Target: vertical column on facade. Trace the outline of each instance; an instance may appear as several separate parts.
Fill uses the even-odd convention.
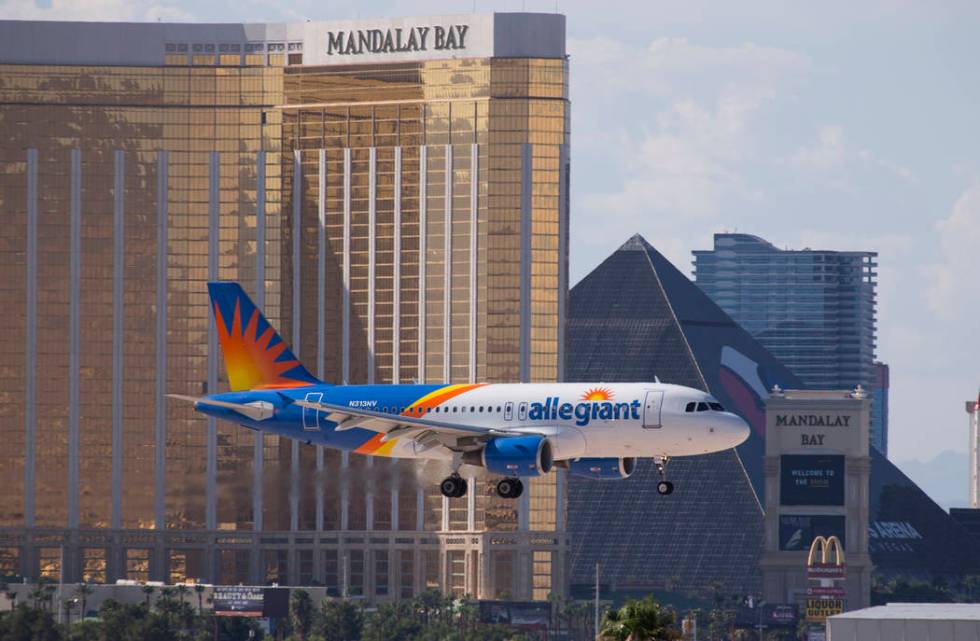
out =
[[[114,172],[113,236],[113,292],[112,391],[112,527],[118,530],[121,526],[121,507],[123,432],[123,331],[124,223],[124,152],[118,149],[115,153]]]
[[[156,332],[155,370],[156,374],[155,389],[155,472],[154,476],[155,492],[154,509],[156,530],[166,529],[165,510],[166,420],[167,341],[167,289],[168,285],[167,264],[168,218],[168,184],[169,180],[168,151],[159,151],[157,157],[157,236],[156,259]]]
[[[256,246],[255,267],[256,281],[255,286],[258,310],[265,310],[265,266],[266,222],[266,159],[264,150],[260,150],[257,154],[256,174],[257,178],[256,193]],[[253,531],[260,532],[264,529],[263,508],[264,443],[265,435],[261,430],[254,433],[253,450],[254,469],[253,484]],[[252,546],[250,558],[250,575],[253,581],[264,583],[264,578],[261,566],[261,551],[257,545]]]
[[[37,185],[38,151],[32,148],[27,150],[26,201],[27,214],[26,245],[26,312],[27,318],[25,355],[26,374],[25,395],[25,459],[24,482],[24,513],[25,527],[32,528],[35,522],[36,428],[37,396],[36,391],[37,347],[37,241],[38,189]],[[34,571],[28,571],[30,554],[25,553],[21,562],[23,576],[34,576]]]
[[[569,147],[566,143],[559,146],[559,191],[558,214],[558,260],[557,351],[557,361],[556,366],[558,383],[565,381],[565,338],[568,297],[568,263],[570,214],[569,199],[570,172]],[[556,498],[555,502],[556,516],[556,531],[564,532],[566,526],[565,519],[565,507],[567,484],[567,472],[562,469],[556,469]],[[561,570],[560,581],[556,584],[559,592],[564,592],[564,564],[565,554],[558,553],[558,562],[553,564]]]
[[[350,147],[345,147],[343,158],[343,215],[342,306],[342,384],[348,384],[350,376],[350,330],[351,296],[350,290],[351,268],[350,252],[351,248],[351,175],[352,153]],[[350,488],[349,479],[346,472],[350,462],[350,453],[344,450],[341,464],[344,471],[342,475],[341,506],[341,530],[347,530],[349,522],[349,510]]]
[[[394,187],[393,218],[393,243],[392,310],[392,368],[391,383],[396,384],[400,383],[401,303],[401,245],[402,203],[401,199],[402,181],[402,148],[397,146],[394,150]]]
[[[292,210],[292,339],[292,348],[297,358],[302,359],[301,351],[301,273],[302,269],[301,242],[302,227],[301,222],[302,209],[301,204],[303,179],[302,174],[301,151],[297,148],[293,153]],[[291,490],[289,496],[290,518],[290,531],[299,530],[299,496],[301,491],[300,480],[300,442],[295,439],[290,439],[291,453],[290,478]],[[290,562],[289,566],[291,574],[296,563]]]
[[[521,148],[520,252],[520,302],[519,307],[520,337],[519,346],[520,350],[519,371],[520,381],[524,383],[530,382],[531,320],[531,263],[532,249],[531,245],[532,215],[532,144],[523,144]]]
[[[375,321],[376,299],[376,279],[377,199],[377,182],[376,147],[370,147],[369,152],[368,200],[368,260],[367,295],[367,384],[375,384],[375,357],[376,325]]]
[[[325,353],[324,334],[325,330],[326,270],[326,149],[318,149],[318,187],[317,196],[318,218],[317,243],[317,376],[322,381],[325,376]],[[324,518],[324,453],[323,446],[317,446],[316,457],[317,481],[315,485],[316,498],[315,517],[315,527],[318,532],[323,530]],[[315,564],[321,564],[321,555],[318,549],[315,553]],[[318,570],[317,577],[322,576]]]
[[[79,149],[72,149],[70,167],[70,201],[69,298],[69,412],[68,475],[68,528],[77,528],[79,523],[78,490],[79,486],[80,406],[80,330],[81,204],[81,153]]]
[[[468,383],[475,383],[477,376],[477,351],[476,347],[477,327],[477,296],[478,292],[477,277],[478,235],[478,203],[479,165],[478,144],[472,143],[470,147],[470,190],[469,232],[468,317],[469,324],[468,333]],[[467,494],[467,531],[475,531],[477,481],[475,476],[469,475],[468,484],[471,489]],[[475,593],[475,584],[471,593]]]
[[[390,383],[395,384],[400,383],[401,303],[401,246],[402,202],[401,198],[402,180],[402,147],[394,148],[393,208],[392,287],[392,371]],[[390,491],[391,531],[399,530],[399,508],[400,487],[398,470],[394,469],[389,480]],[[389,570],[395,568],[398,559],[389,559]],[[399,589],[393,579],[391,583],[393,593]],[[394,462],[389,463],[394,467]]]
[[[530,382],[531,376],[531,283],[532,195],[532,145],[525,143],[521,148],[520,253],[520,288],[519,321],[520,349],[519,370],[520,382],[525,383]],[[530,486],[518,500],[518,528],[523,531],[529,528],[529,504]]]
[[[220,227],[219,222],[219,198],[220,156],[218,152],[211,152],[209,156],[208,245],[208,281],[217,280],[219,275],[218,268],[219,240]],[[217,424],[215,418],[209,416],[208,421],[206,477],[206,525],[209,530],[216,529],[217,489]],[[208,323],[208,393],[217,393],[218,373],[218,346],[216,321],[210,309],[207,315]]]
[[[444,223],[444,282],[443,305],[443,381],[449,384],[452,380],[452,305],[453,291],[452,284],[453,246],[452,242],[453,202],[453,147],[450,143],[445,148],[445,157],[444,178],[445,182]]]
[[[343,165],[343,217],[342,306],[342,384],[348,384],[350,376],[350,328],[351,296],[350,292],[351,264],[350,256],[351,242],[351,148],[344,148]]]
[[[567,320],[568,288],[568,262],[570,218],[570,200],[569,188],[570,182],[569,147],[566,143],[559,146],[559,188],[558,211],[558,300],[557,313],[558,317],[557,350],[557,374],[559,383],[565,380],[565,328]]]
[[[418,362],[417,383],[426,383],[426,302],[427,252],[427,147],[423,144],[419,149],[419,216],[418,293]]]
[[[419,148],[419,156],[418,241],[419,245],[418,256],[418,343],[417,354],[418,358],[416,383],[426,383],[426,341],[427,259],[427,146],[422,144]],[[424,531],[424,489],[420,486],[416,491],[417,531]]]

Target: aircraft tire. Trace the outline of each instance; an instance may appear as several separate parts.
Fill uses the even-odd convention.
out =
[[[523,483],[517,478],[505,478],[498,481],[496,488],[497,493],[501,498],[512,499],[519,498],[523,492]]]
[[[449,498],[459,498],[465,496],[468,488],[468,484],[463,478],[458,475],[451,475],[443,480],[440,484],[440,492],[445,496]]]
[[[664,495],[669,495],[673,492],[674,488],[673,483],[665,480],[658,482],[657,486],[657,490],[659,494]]]

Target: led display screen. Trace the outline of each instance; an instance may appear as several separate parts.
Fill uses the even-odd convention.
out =
[[[789,506],[802,505],[827,506],[844,506],[844,455],[782,455],[781,459],[780,488],[781,504]]]
[[[845,517],[841,515],[779,515],[779,550],[784,551],[808,551],[815,537],[820,536],[827,538],[834,535],[839,539],[841,546],[846,549],[845,531]]]

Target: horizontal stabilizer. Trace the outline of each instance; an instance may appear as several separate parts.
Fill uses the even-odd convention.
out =
[[[240,404],[217,400],[204,397],[197,397],[173,394],[167,394],[168,397],[195,403],[195,408],[199,405],[208,405],[230,409],[254,421],[261,421],[270,418],[274,415],[274,409],[271,403],[260,401],[255,403],[245,404]]]

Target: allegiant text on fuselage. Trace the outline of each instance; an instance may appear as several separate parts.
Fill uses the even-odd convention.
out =
[[[640,401],[634,400],[630,402],[615,403],[608,401],[586,401],[575,404],[567,402],[562,403],[559,397],[548,397],[544,403],[536,402],[529,403],[528,419],[536,421],[555,420],[568,420],[575,419],[576,425],[581,426],[587,425],[593,420],[602,420],[639,419]]]

